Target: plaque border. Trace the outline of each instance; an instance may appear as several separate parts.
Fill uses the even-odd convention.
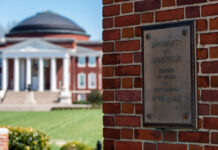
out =
[[[197,105],[196,100],[197,100],[196,96],[197,90],[196,92],[197,87],[196,82],[196,54],[195,49],[196,37],[195,32],[196,34],[195,27],[195,21],[191,20],[189,21],[183,21],[168,23],[154,25],[142,26],[141,29],[142,36],[141,34],[142,40],[142,44],[141,42],[142,50],[142,79],[143,87],[142,85],[143,110],[143,126],[145,127],[164,128],[190,128],[195,129],[197,124],[197,118],[196,120],[197,112]],[[145,95],[144,88],[145,90],[144,83],[144,76],[145,72],[144,65],[144,31],[151,30],[162,29],[174,27],[181,27],[183,26],[189,26],[190,28],[190,44],[191,66],[191,110],[191,124],[179,123],[146,123],[145,120]]]

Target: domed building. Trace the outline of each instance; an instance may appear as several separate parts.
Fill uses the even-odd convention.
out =
[[[2,99],[3,104],[18,103],[25,103],[50,104],[55,102],[71,104],[74,101],[87,100],[87,94],[94,90],[102,91],[102,67],[101,63],[102,59],[102,43],[99,41],[89,41],[90,37],[83,28],[73,21],[67,18],[53,12],[48,11],[46,12],[39,13],[24,20],[10,30],[6,37],[5,43],[0,48],[1,53],[0,76],[0,86],[1,90],[0,95],[0,99]],[[11,96],[16,97],[16,101],[13,97]]]

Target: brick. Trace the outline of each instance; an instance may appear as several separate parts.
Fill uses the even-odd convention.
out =
[[[197,57],[199,60],[202,59],[207,59],[208,57],[208,52],[207,48],[200,48],[198,49],[197,50]]]
[[[136,129],[135,132],[135,139],[146,140],[158,141],[162,140],[161,132],[157,130],[148,130]]]
[[[154,21],[154,13],[152,12],[148,13],[143,13],[141,16],[141,22],[144,23],[150,23]]]
[[[212,104],[211,107],[211,115],[218,115],[218,105],[216,104]]]
[[[134,62],[139,63],[143,62],[142,61],[142,53],[140,52],[135,52],[134,55]]]
[[[121,54],[121,58],[120,62],[123,63],[132,63],[133,61],[133,54],[131,53],[123,53]]]
[[[176,141],[177,139],[177,132],[171,131],[165,131],[163,135],[164,135],[164,141]]]
[[[120,30],[118,29],[114,30],[103,31],[103,39],[104,41],[113,40],[119,40],[120,38]]]
[[[218,150],[218,147],[214,146],[205,146],[205,150]]]
[[[104,18],[103,21],[103,26],[104,30],[106,28],[112,28],[113,26],[113,18]]]
[[[134,87],[137,88],[142,88],[142,78],[135,78],[134,83]]]
[[[113,2],[113,0],[103,0],[103,2],[102,0],[103,4],[112,4]]]
[[[162,6],[164,7],[175,6],[175,0],[162,0]]]
[[[118,27],[123,27],[127,26],[136,25],[140,23],[140,15],[138,14],[134,14],[136,15],[131,15],[116,17],[115,20],[115,26]]]
[[[120,88],[120,79],[103,79],[103,88],[106,89],[115,89]]]
[[[209,33],[201,34],[200,36],[201,42],[200,40],[201,44],[217,44],[218,42],[218,32],[214,32],[216,33]]]
[[[113,0],[116,2],[124,2],[129,0]]]
[[[119,139],[120,139],[120,129],[106,128],[103,129],[103,134],[104,138]]]
[[[124,139],[133,139],[133,129],[121,129],[121,138]]]
[[[106,126],[114,126],[115,125],[114,118],[113,116],[103,116],[103,125]]]
[[[120,13],[120,5],[112,5],[110,6],[104,6],[103,9],[103,15],[104,17],[111,16],[119,15]]]
[[[207,132],[192,132],[184,131],[180,131],[179,134],[179,141],[186,142],[191,142],[204,143],[208,143],[209,141],[209,133]]]
[[[218,47],[211,47],[210,50],[210,58],[218,58]]]
[[[144,143],[144,150],[156,150],[156,144],[152,143]]]
[[[103,52],[113,52],[114,50],[114,43],[112,42],[109,43],[103,42],[102,48]]]
[[[202,73],[218,73],[218,69],[217,64],[218,66],[218,61],[214,61],[210,62],[203,62],[201,63],[201,67]]]
[[[203,3],[207,1],[208,0],[177,0],[177,5],[187,5],[199,3]]]
[[[104,91],[103,93],[103,97],[102,95],[104,101],[114,101],[114,92],[112,91]]]
[[[216,144],[218,144],[218,132],[212,132],[211,135],[211,143]]]
[[[186,150],[187,149],[187,145],[181,144],[171,144],[163,143],[159,143],[158,146],[158,150]]]
[[[131,66],[129,65],[127,66],[119,66],[115,68],[115,75],[118,76],[139,76],[140,74],[140,66],[139,65],[135,65]]]
[[[136,12],[140,12],[144,11],[151,10],[159,9],[161,6],[161,0],[142,0],[144,1],[135,2],[135,10]]]
[[[202,129],[203,127],[203,119],[199,118],[198,119],[198,129]]]
[[[131,78],[123,78],[122,81],[122,88],[132,88],[133,85],[132,80]]]
[[[189,145],[189,150],[203,150],[203,147],[199,145]]]
[[[120,62],[120,55],[118,54],[104,54],[103,57],[103,64],[108,64],[106,65],[113,64],[119,64]]]
[[[218,28],[218,17],[211,19],[210,20],[210,30],[217,30]]]
[[[135,35],[136,37],[140,37],[141,35],[141,27],[135,27]]]
[[[142,150],[142,143],[140,142],[130,142],[116,141],[116,150]]]
[[[123,103],[122,106],[122,113],[126,113],[130,114],[134,113],[134,104]]]
[[[103,76],[106,77],[112,77],[114,74],[114,67],[103,67]]]
[[[207,76],[198,76],[197,79],[197,87],[209,87],[209,77]]]
[[[209,105],[207,104],[198,104],[198,115],[209,115]]]
[[[120,104],[118,103],[104,103],[103,106],[103,113],[112,114],[116,114],[120,113]]]
[[[194,6],[192,7],[186,7],[186,18],[191,18],[200,17],[200,7],[198,6]]]
[[[141,121],[140,117],[128,116],[116,116],[115,119],[115,125],[118,126],[133,127],[137,127],[141,126]]]
[[[112,140],[108,140],[104,139],[104,145],[103,143],[104,149],[105,150],[115,150],[114,141]]]
[[[206,129],[218,129],[218,118],[204,118],[203,121],[203,127]]]
[[[133,12],[133,3],[125,3],[123,4],[122,5],[121,12],[124,13],[128,13]]]
[[[116,96],[116,101],[141,101],[141,91],[134,90],[128,91],[130,90],[124,90],[122,91],[116,91],[116,95],[115,98]]]
[[[202,20],[197,20],[196,23],[196,27],[197,31],[203,31],[207,30],[207,20],[205,19],[200,19]]]
[[[135,110],[136,114],[142,114],[143,112],[143,105],[141,104],[136,104],[135,106]]]
[[[218,87],[218,76],[211,76],[211,86],[214,87]]]
[[[205,101],[218,102],[218,90],[202,90],[202,100]]]
[[[117,52],[124,51],[135,51],[140,49],[140,40],[131,40],[127,41],[120,41],[115,43],[115,51],[119,51]]]
[[[201,99],[200,90],[197,90],[197,97],[198,101]]]
[[[133,28],[123,28],[122,31],[122,38],[130,38],[134,36],[134,33]]]
[[[156,12],[156,21],[158,22],[163,21],[167,21],[176,20],[183,19],[184,17],[184,10],[183,8],[179,8],[179,9],[168,10],[160,11]]]
[[[212,4],[210,5],[202,6],[202,11],[201,9],[202,13],[202,16],[209,16],[218,15],[218,11],[217,7],[218,9],[218,4]]]

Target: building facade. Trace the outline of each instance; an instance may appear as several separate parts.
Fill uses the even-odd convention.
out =
[[[43,12],[24,20],[12,29],[6,36],[6,40],[1,46],[1,56],[2,61],[0,79],[1,77],[1,94],[4,102],[4,97],[7,96],[7,91],[21,92],[27,90],[43,92],[46,91],[55,92],[59,92],[59,100],[64,103],[71,103],[76,100],[87,100],[87,94],[94,90],[102,91],[102,84],[101,80],[102,76],[101,62],[102,58],[101,42],[89,41],[89,35],[87,35],[86,31],[74,22],[64,17],[52,12]]]

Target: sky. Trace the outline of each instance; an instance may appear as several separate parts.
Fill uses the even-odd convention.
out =
[[[102,4],[102,0],[0,0],[0,24],[6,27],[11,23],[15,21],[19,23],[21,21],[26,18],[34,15],[39,12],[48,11],[52,11],[64,16],[72,20],[85,29],[88,34],[91,35],[91,40],[101,40],[102,38]]]

